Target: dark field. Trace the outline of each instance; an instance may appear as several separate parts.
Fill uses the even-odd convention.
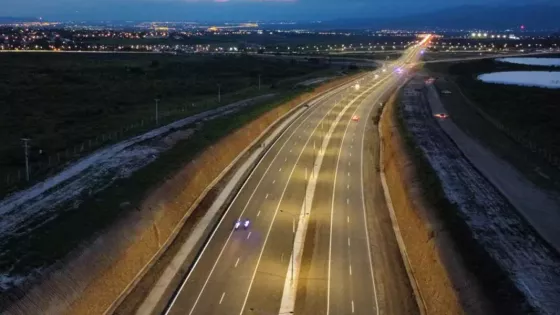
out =
[[[107,142],[107,135],[120,132],[122,137],[155,127],[155,98],[159,98],[160,124],[220,105],[217,101],[218,83],[221,87],[223,104],[257,95],[288,90],[296,83],[311,77],[331,74],[335,71],[318,65],[292,63],[288,60],[265,60],[242,55],[234,56],[180,56],[156,54],[79,54],[57,53],[2,53],[0,57],[0,130],[3,142],[0,151],[0,186],[9,186],[22,181],[24,166],[22,138],[30,138],[30,157],[32,178],[37,171],[43,175],[55,164],[69,160]],[[261,75],[262,89],[258,89],[258,75]]]
[[[520,71],[527,70],[550,71],[559,70],[558,68],[529,66],[498,62],[491,59],[458,63],[426,64],[427,69],[437,74],[446,75],[460,86],[466,96],[475,103],[485,112],[520,137],[528,139],[532,144],[545,150],[544,155],[560,157],[560,139],[558,135],[560,131],[560,90],[541,88],[485,83],[476,79],[479,74],[501,71]]]

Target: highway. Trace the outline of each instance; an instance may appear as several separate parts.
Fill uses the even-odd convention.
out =
[[[289,126],[268,151],[240,190],[210,238],[193,267],[169,304],[165,314],[279,314],[282,307],[286,307],[286,291],[294,290],[295,301],[288,300],[289,313],[306,314],[416,314],[415,302],[400,258],[383,198],[372,200],[371,195],[382,195],[374,181],[380,181],[367,152],[368,140],[373,128],[370,114],[389,92],[405,81],[406,74],[392,70],[420,58],[420,46],[415,46],[409,50],[385,72],[381,70],[369,73],[366,77],[333,93],[308,109]],[[246,229],[233,230],[233,225],[238,218],[249,219],[252,224]],[[299,234],[305,241],[301,254],[295,246]]]

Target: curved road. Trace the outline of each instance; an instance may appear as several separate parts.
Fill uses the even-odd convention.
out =
[[[309,108],[289,126],[262,159],[241,189],[217,227],[191,271],[168,306],[165,314],[279,314],[284,288],[287,283],[295,235],[301,211],[309,218],[301,267],[296,264],[299,276],[294,312],[300,314],[416,314],[417,310],[397,246],[379,186],[375,184],[379,179],[371,159],[370,136],[374,135],[370,114],[387,93],[403,82],[405,75],[392,71],[382,72],[381,70],[367,75],[356,89],[353,84],[338,90]],[[401,66],[418,58],[420,47],[415,46],[393,65]],[[233,231],[233,223],[239,218],[251,219],[251,227]],[[316,185],[312,199],[305,194],[311,178],[316,178]],[[323,157],[319,173],[313,175],[312,170],[319,156]],[[326,151],[320,150],[324,137],[328,137]],[[309,210],[304,204],[304,199],[312,201]],[[360,118],[356,121],[351,118],[355,115]]]

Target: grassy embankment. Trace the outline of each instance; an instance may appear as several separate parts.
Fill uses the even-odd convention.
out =
[[[67,162],[83,156],[100,147],[143,132],[155,127],[155,98],[159,98],[160,125],[184,117],[225,104],[257,95],[290,91],[297,80],[334,73],[333,69],[317,65],[293,63],[288,60],[267,60],[245,56],[179,56],[148,54],[51,54],[38,53],[12,54],[0,55],[0,90],[0,133],[4,134],[0,157],[0,196],[28,185],[24,179],[25,170],[21,138],[30,138],[31,183],[39,180],[63,167]],[[218,84],[221,84],[222,102],[217,102]],[[259,74],[261,78],[261,91],[257,88]]]

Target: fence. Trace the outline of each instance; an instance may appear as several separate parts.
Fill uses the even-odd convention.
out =
[[[509,137],[518,143],[525,148],[536,154],[548,162],[548,163],[557,168],[560,169],[560,158],[548,149],[536,143],[530,139],[521,135],[517,132],[511,129],[488,114],[477,105],[470,100],[463,92],[461,88],[454,82],[450,80],[446,81],[453,84],[467,103],[473,109],[486,120],[489,122],[496,128],[503,132]]]
[[[155,115],[151,117],[127,124],[119,129],[111,131],[83,141],[70,147],[52,154],[40,154],[30,161],[29,168],[29,180],[27,180],[26,168],[24,163],[23,154],[23,146],[21,147],[22,155],[22,165],[18,167],[8,169],[3,171],[0,180],[0,196],[28,187],[65,168],[68,164],[88,155],[96,150],[111,144],[117,143],[131,137],[175,121],[218,106],[220,104],[227,104],[236,100],[241,93],[236,93],[222,96],[222,102],[214,101],[210,101],[194,103],[170,110],[158,113],[157,124]],[[33,149],[33,138],[29,143],[30,148]]]

